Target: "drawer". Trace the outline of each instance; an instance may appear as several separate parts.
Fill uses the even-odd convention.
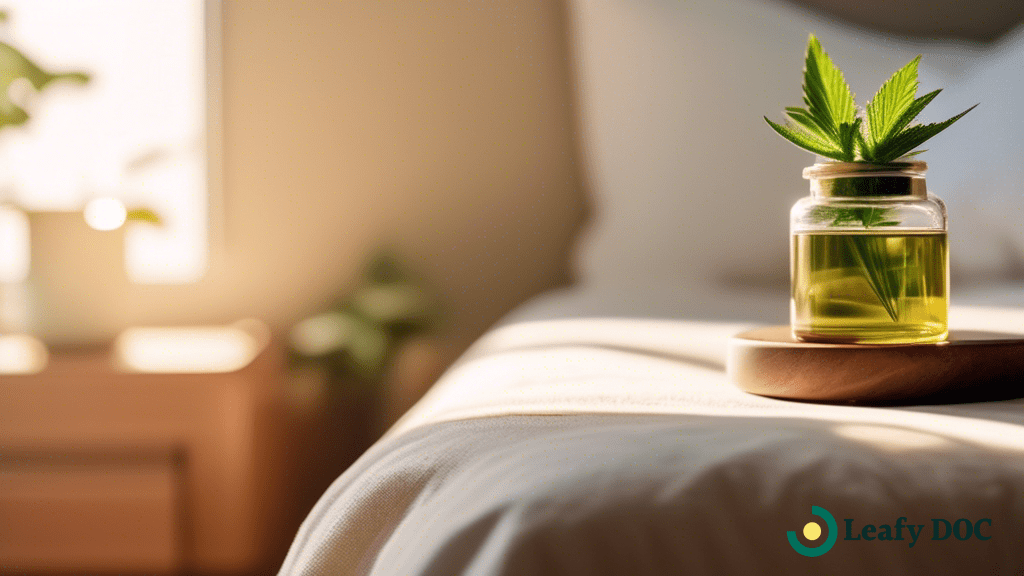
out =
[[[171,573],[181,566],[179,468],[173,454],[124,454],[102,457],[34,454],[30,456],[11,457],[0,447],[0,573],[16,573],[54,571],[77,573],[110,572]]]

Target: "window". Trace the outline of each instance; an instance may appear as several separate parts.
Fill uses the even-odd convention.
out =
[[[83,71],[91,76],[87,85],[55,84],[38,94],[16,83],[11,86],[11,97],[31,95],[28,123],[0,131],[0,202],[31,210],[78,210],[91,198],[111,196],[121,199],[126,205],[152,209],[164,222],[162,227],[136,226],[128,230],[126,240],[126,271],[133,281],[147,283],[183,283],[197,280],[206,269],[210,216],[208,183],[209,101],[212,56],[218,11],[215,3],[196,0],[8,0],[1,5],[9,17],[0,26],[0,39],[14,46],[40,66],[52,72]],[[9,210],[0,216],[0,281],[17,281],[27,273],[28,249],[25,220]]]

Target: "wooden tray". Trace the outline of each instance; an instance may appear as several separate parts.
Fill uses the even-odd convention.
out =
[[[787,399],[835,403],[882,404],[960,403],[1024,397],[1024,335],[971,331],[951,331],[948,342],[927,344],[886,345],[829,344],[807,343],[795,340],[788,326],[773,326],[743,332],[731,339],[728,353],[727,370],[732,381],[743,390],[760,395]]]

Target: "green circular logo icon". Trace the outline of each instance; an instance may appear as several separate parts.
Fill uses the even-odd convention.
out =
[[[828,528],[828,534],[826,540],[817,547],[808,547],[798,540],[796,533],[792,531],[787,532],[788,541],[793,549],[798,553],[807,557],[818,557],[829,551],[835,544],[838,534],[837,524],[833,516],[826,510],[818,506],[812,506],[812,514],[824,520]],[[822,532],[821,526],[817,523],[812,521],[805,525],[802,532],[805,538],[812,541],[819,539]]]

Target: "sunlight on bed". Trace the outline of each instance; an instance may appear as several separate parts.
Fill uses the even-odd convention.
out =
[[[834,432],[839,436],[850,439],[867,443],[880,448],[891,451],[918,450],[952,446],[952,441],[937,435],[923,432],[891,427],[863,425],[842,425],[835,428]]]
[[[503,326],[484,336],[388,434],[393,434],[431,423],[479,417],[536,414],[674,414],[729,419],[738,425],[743,418],[796,419],[824,423],[841,436],[895,450],[938,449],[946,443],[966,444],[1018,453],[1024,452],[1024,426],[998,417],[1008,403],[976,403],[951,411],[941,406],[876,407],[817,404],[785,401],[743,393],[729,381],[724,369],[724,354],[728,337],[737,330],[736,324],[658,320],[596,318],[529,322]],[[951,317],[956,328],[981,326],[1008,332],[1021,318],[1007,310],[954,308]]]

